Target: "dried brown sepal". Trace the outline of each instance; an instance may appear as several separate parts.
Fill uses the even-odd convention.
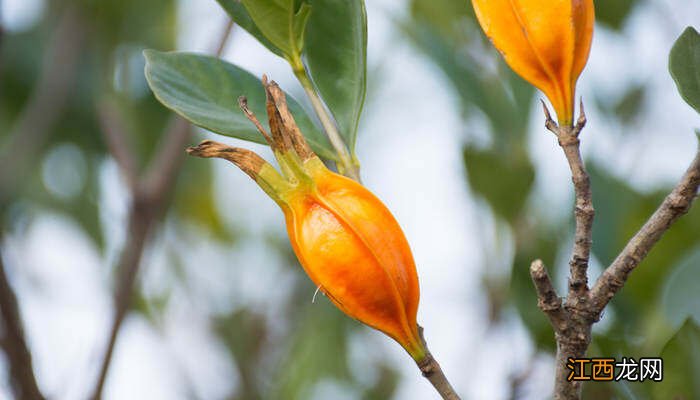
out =
[[[262,81],[265,88],[267,100],[267,109],[272,136],[276,143],[279,141],[281,149],[287,150],[293,148],[294,150],[303,161],[310,159],[315,155],[307,143],[288,108],[285,94],[274,81],[268,81],[267,76],[263,75]]]
[[[256,180],[261,169],[267,162],[255,153],[249,150],[230,146],[217,142],[209,140],[205,140],[198,145],[187,148],[187,153],[190,155],[205,158],[221,158],[230,161],[252,178]]]
[[[254,113],[249,109],[248,104],[247,98],[244,96],[240,96],[238,99],[239,106],[249,120],[255,125],[258,130],[263,136],[268,144],[268,145],[273,146],[273,141],[271,136],[267,132],[262,125]]]
[[[283,128],[282,119],[277,106],[274,101],[268,90],[268,80],[266,75],[263,75],[262,80],[266,95],[266,111],[268,115],[269,126],[273,142],[272,148],[283,153],[290,151],[293,148],[289,135],[286,134]]]

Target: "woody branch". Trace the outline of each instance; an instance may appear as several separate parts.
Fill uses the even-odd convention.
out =
[[[7,207],[22,186],[29,171],[29,165],[43,147],[53,131],[54,126],[63,114],[68,103],[66,99],[70,94],[70,89],[76,77],[76,65],[85,46],[84,36],[86,25],[83,17],[75,7],[69,6],[62,12],[55,25],[51,30],[47,48],[42,59],[39,78],[30,96],[7,135],[4,147],[0,153],[0,201],[0,209]],[[0,253],[0,347],[4,353],[12,392],[15,398],[37,400],[44,399],[34,375],[31,351],[26,339],[18,299]]]
[[[583,106],[576,126],[559,126],[554,122],[545,106],[546,127],[556,134],[570,167],[575,191],[575,213],[576,227],[570,267],[568,295],[565,301],[557,294],[542,262],[538,259],[531,264],[530,272],[538,297],[538,306],[547,315],[554,330],[557,345],[555,387],[554,392],[555,399],[581,399],[581,385],[579,381],[571,381],[567,379],[570,371],[567,367],[568,358],[583,358],[590,343],[592,325],[599,320],[605,307],[625,283],[631,273],[641,262],[652,248],[677,219],[687,213],[698,194],[700,183],[700,146],[696,156],[678,184],[644,225],[630,240],[613,262],[589,290],[587,270],[592,240],[591,234],[594,211],[591,198],[590,180],[580,155],[578,137],[586,121]]]
[[[148,169],[141,174],[136,171],[135,163],[131,156],[133,152],[126,140],[128,136],[124,130],[125,125],[117,109],[105,103],[100,106],[99,113],[101,128],[110,152],[120,168],[131,191],[131,202],[129,211],[126,243],[121,252],[116,269],[118,274],[117,283],[114,294],[114,312],[108,338],[100,364],[97,380],[90,396],[94,400],[101,399],[117,340],[122,324],[130,306],[134,288],[136,284],[143,253],[158,222],[167,209],[169,196],[173,188],[184,157],[182,149],[189,140],[192,132],[191,125],[181,117],[173,116],[162,136],[167,139],[153,159]],[[222,35],[218,40],[216,46],[216,54],[220,56],[234,26],[232,20],[228,19]]]
[[[700,143],[698,152],[678,184],[637,233],[633,236],[613,262],[598,279],[591,290],[590,297],[593,308],[599,315],[612,298],[623,286],[631,273],[646,256],[651,249],[678,218],[687,213],[698,195],[698,189],[700,185]]]

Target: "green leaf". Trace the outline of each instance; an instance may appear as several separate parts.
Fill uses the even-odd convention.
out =
[[[653,398],[664,399],[700,399],[700,382],[697,378],[700,374],[700,328],[692,319],[688,319],[680,329],[669,341],[664,348],[661,355],[663,359],[663,381],[654,384],[653,390],[654,394]]]
[[[264,89],[260,80],[245,70],[217,58],[189,53],[165,52],[146,50],[144,54],[146,58],[146,77],[151,88],[159,101],[194,124],[219,134],[264,144],[265,140],[252,124],[239,109],[237,98],[242,95],[248,98],[250,108],[263,121],[266,114]],[[321,157],[335,160],[336,156],[325,136],[319,131],[297,102],[288,94],[288,105],[300,129],[315,152]]]
[[[251,19],[263,35],[276,47],[281,51],[290,62],[300,59],[302,50],[304,46],[304,34],[311,7],[305,0],[300,1],[290,0],[241,0]]]
[[[366,86],[367,17],[363,0],[311,0],[312,11],[309,19],[305,41],[305,60],[312,79],[321,96],[333,115],[348,148],[353,152],[355,144],[359,120],[365,98]]]
[[[669,62],[669,69],[672,76],[683,99],[697,111],[700,112],[700,34],[692,27],[687,27],[675,43],[670,53]]]
[[[698,323],[700,323],[700,297],[696,294],[700,293],[700,246],[696,250],[682,260],[675,266],[666,280],[663,287],[661,300],[662,308],[666,317],[673,326],[677,327],[688,318],[692,318]]]
[[[283,51],[272,43],[257,26],[243,4],[238,0],[216,0],[229,15],[236,24],[245,30],[258,40],[262,44],[271,51],[280,57],[284,57]]]

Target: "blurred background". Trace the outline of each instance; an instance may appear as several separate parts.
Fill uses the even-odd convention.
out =
[[[93,393],[115,315],[114,292],[124,283],[118,266],[123,253],[140,253],[133,235],[143,237],[143,252],[133,295],[117,338],[103,393],[105,399],[435,399],[434,391],[399,345],[339,313],[322,295],[311,301],[316,289],[301,270],[287,241],[281,212],[248,177],[226,162],[184,158],[184,146],[209,138],[241,145],[272,159],[266,147],[184,128],[154,99],[144,79],[142,49],[214,52],[228,21],[215,0],[0,0],[0,249],[4,276],[0,295],[5,301],[13,288],[39,388],[50,399],[85,399]],[[419,317],[432,351],[464,399],[543,399],[552,392],[554,336],[537,303],[528,273],[530,261],[541,257],[563,291],[573,230],[572,191],[567,165],[553,135],[544,129],[538,93],[509,70],[481,34],[467,0],[368,0],[368,93],[357,146],[365,184],[388,205],[402,225],[414,251],[422,290]],[[668,51],[684,27],[700,22],[700,2],[675,0],[609,0],[596,2],[597,24],[590,61],[578,84],[590,120],[582,136],[582,147],[592,178],[595,208],[593,279],[612,259],[668,192],[695,154],[698,115],[682,101],[667,70]],[[590,356],[665,356],[666,373],[693,382],[693,369],[674,369],[672,360],[700,360],[700,337],[684,336],[685,346],[664,346],[689,316],[700,322],[700,211],[697,206],[665,235],[595,326]],[[221,56],[259,76],[265,72],[302,102],[306,99],[287,64],[235,26]],[[593,383],[585,386],[586,398],[659,398],[654,385]],[[14,399],[11,330],[0,322],[0,399]],[[134,214],[133,178],[123,172],[127,164],[150,185],[164,184],[164,195],[152,202],[157,208]],[[173,144],[183,149],[174,159],[163,159],[164,149]],[[124,143],[110,143],[110,129],[124,133]],[[158,171],[168,171],[169,177],[159,182]]]

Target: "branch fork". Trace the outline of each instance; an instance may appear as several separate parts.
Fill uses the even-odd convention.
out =
[[[567,298],[563,299],[558,295],[541,260],[534,260],[529,268],[538,298],[538,306],[548,318],[554,330],[557,345],[555,387],[554,397],[558,400],[573,400],[581,398],[581,381],[568,381],[569,370],[567,366],[569,358],[583,358],[591,341],[591,325],[599,321],[607,304],[624,285],[630,274],[641,262],[653,246],[678,218],[687,213],[697,196],[700,185],[700,147],[696,156],[678,184],[644,225],[630,240],[610,266],[604,271],[590,289],[588,285],[588,267],[592,241],[592,226],[594,215],[589,177],[580,154],[580,144],[579,135],[587,123],[582,101],[580,107],[580,116],[574,126],[558,126],[543,101],[545,127],[556,135],[560,146],[563,150],[571,170],[575,194],[575,234],[571,258]]]

